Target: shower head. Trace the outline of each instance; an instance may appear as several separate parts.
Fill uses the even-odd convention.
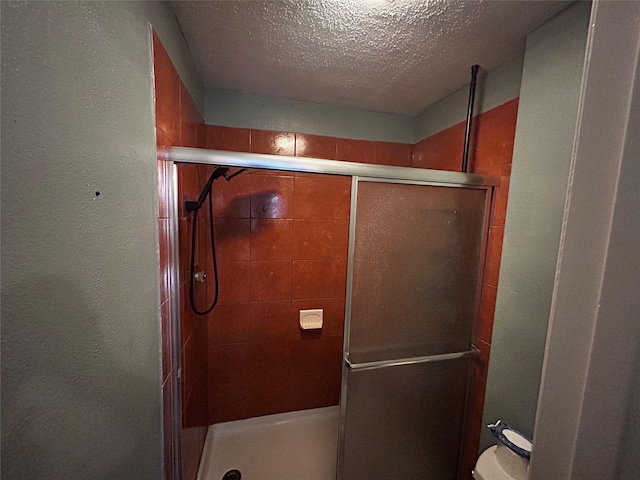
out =
[[[197,200],[198,201],[185,201],[185,210],[188,212],[197,211],[202,205],[207,197],[211,192],[212,185],[215,180],[221,177],[228,181],[248,169],[243,168],[229,175],[229,167],[215,167],[212,173],[206,183]]]
[[[226,172],[224,175],[224,178],[228,181],[235,177],[236,176],[250,169],[248,168],[242,168],[237,171],[230,175],[229,176]]]
[[[224,167],[216,167],[210,176],[201,193],[197,200],[199,204],[203,203],[210,191],[212,183],[218,178],[223,177],[227,178],[227,173],[230,168]]]

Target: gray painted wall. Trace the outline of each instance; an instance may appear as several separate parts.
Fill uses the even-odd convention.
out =
[[[480,69],[476,91],[476,99],[474,110],[475,115],[485,112],[519,96],[521,82],[524,54],[520,54],[491,72],[486,72]],[[469,94],[469,84],[445,98],[433,104],[414,118],[414,143],[454,125],[466,120]]]
[[[289,99],[251,94],[221,89],[207,89],[205,96],[205,123],[231,127],[273,130],[367,140],[374,140],[407,143],[413,143],[413,117],[402,115],[369,111],[353,108],[298,101]]]
[[[160,35],[175,56],[180,39],[170,11],[163,4],[135,2],[91,2],[85,3],[1,2],[2,63],[1,67],[2,349],[2,479],[160,479],[162,474],[160,338],[156,168],[151,50],[149,21],[158,25]]]
[[[414,143],[465,120],[468,100],[468,85],[453,94],[434,104],[415,117],[356,109],[245,93],[215,88],[207,89],[205,95],[205,123],[240,128],[248,128],[295,132],[350,138],[408,143]],[[513,99],[519,95],[522,70],[523,55],[519,55],[491,72],[480,72],[477,91],[475,113],[482,113]]]
[[[529,35],[526,44],[504,242],[496,307],[483,422],[488,423],[500,418],[529,435],[533,433],[555,272],[576,123],[590,8],[590,3],[578,3]],[[482,432],[481,449],[494,442],[489,432]]]
[[[530,472],[530,480],[547,479],[615,480],[638,478],[639,458],[637,406],[630,403],[637,395],[637,361],[640,350],[640,330],[638,326],[640,303],[640,220],[638,215],[640,174],[640,141],[637,136],[640,126],[640,3],[596,1],[593,9],[581,101],[578,133],[575,142],[553,300],[535,433],[536,437]]]

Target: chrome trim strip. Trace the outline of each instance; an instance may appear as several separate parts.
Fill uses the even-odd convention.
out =
[[[169,297],[171,312],[170,339],[171,361],[172,369],[171,374],[172,386],[171,401],[172,407],[173,457],[173,479],[179,480],[183,478],[181,465],[182,451],[181,433],[182,429],[182,410],[181,353],[181,334],[180,327],[181,323],[180,314],[181,309],[179,283],[180,278],[179,267],[180,263],[179,230],[178,166],[171,162],[169,170],[170,176],[167,193],[169,212],[171,258],[170,265],[171,284]]]
[[[438,362],[478,356],[481,352],[475,345],[471,345],[470,351],[458,352],[444,354],[424,356],[372,362],[354,363],[350,362],[348,355],[345,358],[345,364],[350,371],[362,371],[389,367]]]
[[[351,184],[350,215],[347,272],[347,279],[345,309],[343,337],[343,358],[347,359],[349,350],[352,300],[354,259],[358,187],[359,177],[353,175]],[[343,480],[344,460],[344,449],[346,429],[346,416],[348,375],[349,371],[345,363],[342,368],[341,385],[341,395],[339,407],[338,442],[338,448],[336,472],[336,476],[337,480]]]
[[[247,153],[184,147],[170,147],[163,150],[164,154],[171,160],[181,163],[193,163],[219,165],[249,168],[285,170],[302,172],[332,174],[373,178],[408,180],[462,185],[493,186],[498,185],[498,179],[494,177],[475,174],[406,167],[396,167],[353,162],[319,159],[315,158]]]

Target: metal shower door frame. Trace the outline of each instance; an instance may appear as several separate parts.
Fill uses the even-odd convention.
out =
[[[411,182],[425,182],[436,185],[480,187],[499,186],[499,179],[491,176],[477,174],[409,167],[391,166],[314,158],[237,152],[186,147],[166,147],[159,150],[165,158],[176,163],[187,163],[258,169],[281,170],[305,173],[315,173],[347,176],[365,179],[395,180]]]
[[[400,167],[302,157],[247,153],[185,147],[163,147],[157,153],[172,163],[170,170],[170,190],[167,194],[169,199],[170,218],[171,278],[174,285],[179,283],[179,261],[178,215],[179,209],[177,164],[184,163],[258,169],[281,170],[296,172],[339,175],[352,177],[350,226],[347,289],[347,307],[345,307],[345,346],[348,340],[351,303],[351,282],[353,271],[353,258],[355,218],[355,200],[357,196],[357,183],[361,181],[401,183],[451,187],[479,188],[488,190],[485,220],[485,231],[482,242],[481,259],[485,256],[488,233],[489,214],[494,187],[499,185],[499,180],[494,177],[477,174],[407,167]],[[174,478],[181,478],[180,465],[181,449],[179,432],[182,425],[181,378],[182,365],[181,357],[178,353],[174,361],[177,366],[177,374],[172,385],[173,394],[172,398],[174,433]],[[176,301],[171,304],[172,344],[172,352],[180,352],[180,303],[178,294]],[[343,366],[342,387],[340,406],[341,416],[345,404],[342,395],[346,395],[346,367]],[[340,431],[337,456],[339,470],[342,457],[342,443],[344,439],[344,432]],[[474,327],[474,336],[477,322],[479,298],[477,300]],[[483,264],[480,264],[479,282],[482,281]]]
[[[170,419],[172,426],[172,463],[171,468],[174,480],[181,480],[182,476],[181,465],[182,447],[181,442],[182,420],[182,361],[180,353],[181,349],[180,314],[181,309],[179,291],[172,290],[180,284],[179,257],[180,252],[179,243],[179,217],[178,180],[178,168],[176,162],[171,162],[168,171],[168,177],[166,197],[168,202],[169,226],[169,250],[170,258],[169,265],[171,288],[169,297],[170,319],[169,331],[171,336],[169,343],[170,364],[176,367],[171,369],[171,377],[170,402],[172,415]]]
[[[343,348],[343,361],[339,410],[339,418],[337,470],[336,475],[337,480],[343,480],[344,456],[344,450],[346,427],[347,388],[349,371],[361,371],[371,369],[400,366],[413,364],[451,360],[459,358],[474,357],[479,355],[480,351],[473,342],[477,335],[482,285],[484,274],[491,214],[491,207],[496,184],[490,176],[484,184],[473,184],[453,182],[441,182],[437,181],[373,177],[352,175],[351,200],[349,223],[349,237],[347,271],[347,280],[345,310]],[[387,183],[486,190],[485,204],[480,251],[480,258],[476,283],[476,293],[473,324],[471,338],[471,345],[468,351],[421,357],[415,357],[392,361],[370,362],[359,364],[350,363],[349,354],[355,251],[358,196],[358,184],[362,182]],[[466,427],[472,378],[472,364],[470,363],[467,381],[465,417],[462,423],[463,434]],[[464,444],[461,444],[459,457],[462,461]]]

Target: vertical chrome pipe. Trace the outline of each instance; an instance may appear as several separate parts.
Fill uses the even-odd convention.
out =
[[[471,80],[469,94],[468,106],[466,124],[464,146],[462,164],[462,173],[468,173],[468,163],[469,151],[471,136],[471,131],[473,114],[475,98],[476,82],[479,66],[474,64],[471,68]]]

